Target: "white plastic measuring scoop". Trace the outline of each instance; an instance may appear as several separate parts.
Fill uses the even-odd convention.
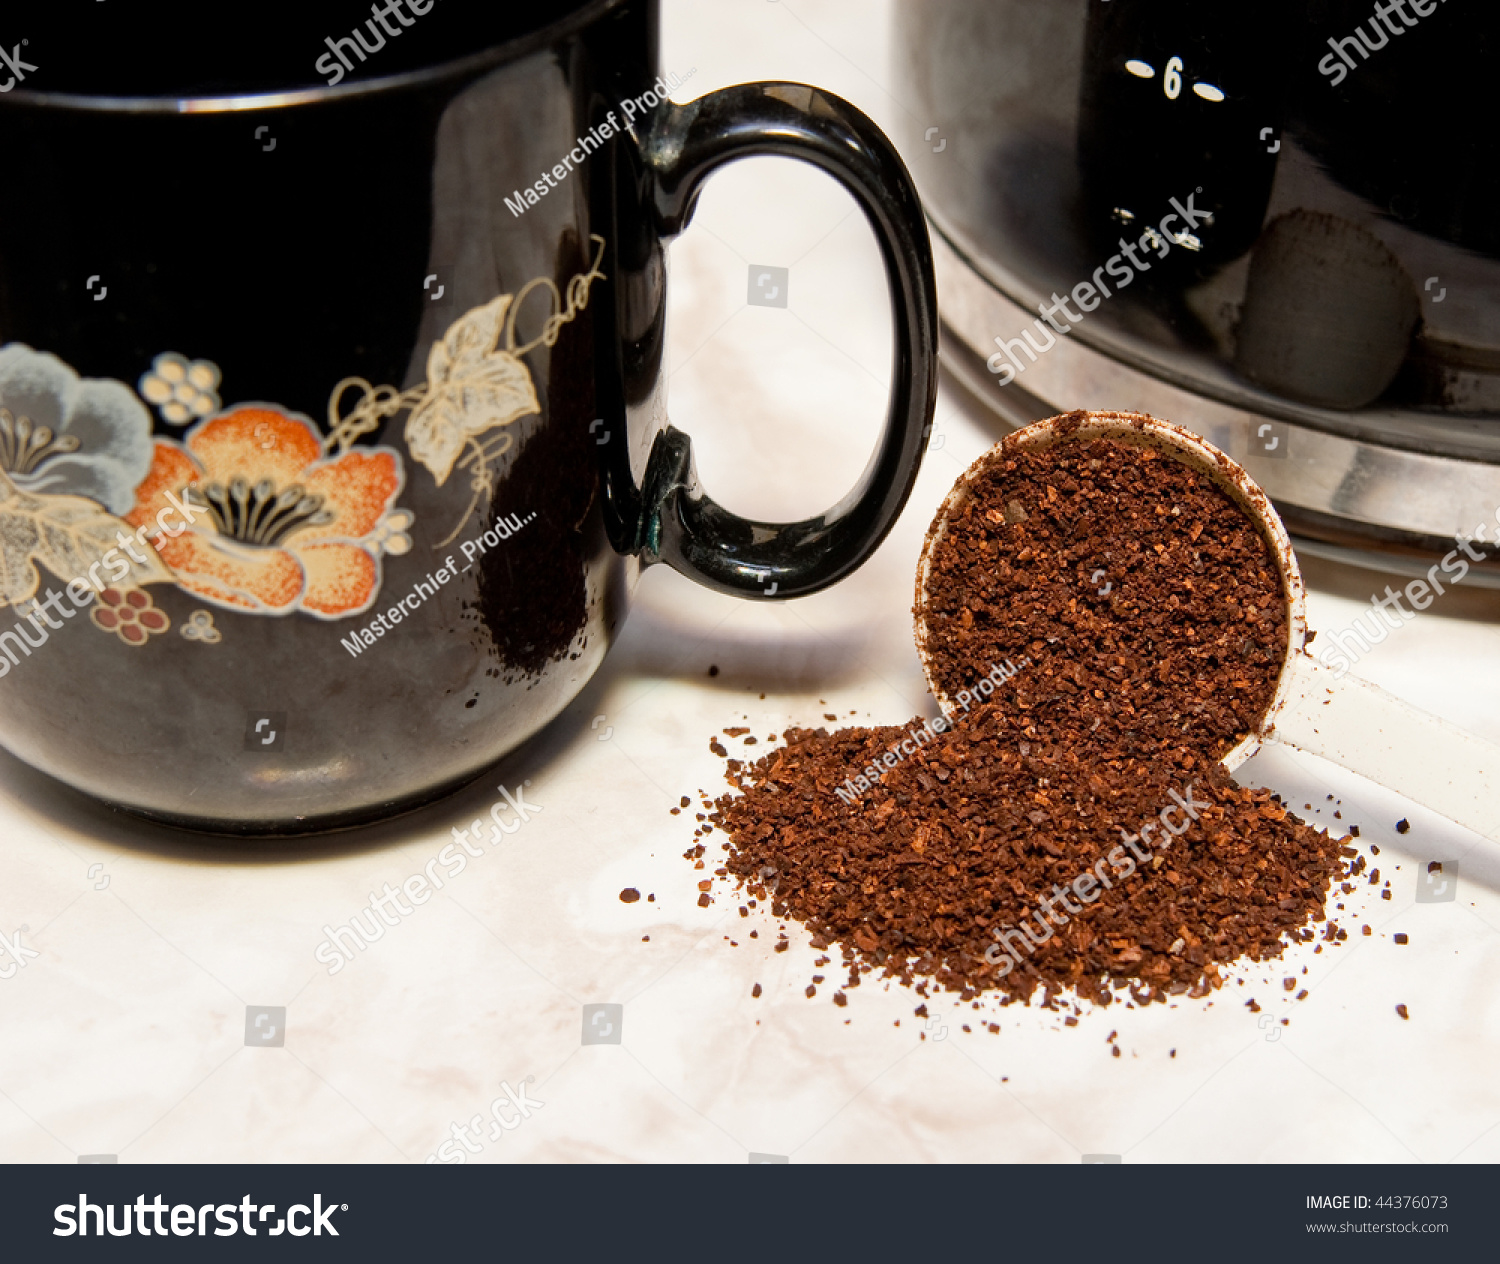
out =
[[[1063,417],[1055,417],[1020,429],[975,462],[959,480],[941,506],[925,542],[918,572],[916,641],[930,687],[946,714],[954,705],[937,685],[923,612],[931,560],[952,516],[968,502],[971,485],[995,460],[1018,447],[1035,449],[1099,437],[1156,450],[1210,476],[1256,523],[1277,559],[1289,608],[1287,652],[1271,702],[1258,727],[1222,757],[1221,763],[1232,773],[1266,743],[1276,742],[1315,754],[1382,785],[1490,839],[1500,841],[1500,746],[1429,714],[1355,676],[1335,674],[1308,653],[1304,584],[1286,529],[1267,496],[1238,464],[1205,440],[1177,426],[1140,414],[1090,411],[1076,428],[1062,429]]]

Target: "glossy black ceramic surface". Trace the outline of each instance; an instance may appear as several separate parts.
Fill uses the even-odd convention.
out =
[[[662,560],[721,590],[771,600],[818,590],[855,568],[883,538],[913,484],[935,393],[935,305],[925,226],[905,170],[881,134],[846,103],[803,85],[746,85],[673,108],[658,66],[654,3],[528,6],[527,16],[461,20],[458,5],[386,13],[409,23],[329,87],[310,71],[320,45],[351,33],[320,8],[309,53],[249,47],[217,64],[58,59],[39,68],[0,98],[0,164],[15,195],[0,197],[0,597],[0,742],[29,763],[109,802],[170,822],[251,835],[343,827],[413,807],[476,775],[560,713],[598,666],[622,620],[639,566]],[[685,226],[700,182],[722,163],[755,152],[802,157],[841,178],[872,219],[891,281],[897,354],[886,432],[858,488],[825,515],[796,524],[749,523],[717,507],[696,483],[687,436],[663,424],[664,241]]]

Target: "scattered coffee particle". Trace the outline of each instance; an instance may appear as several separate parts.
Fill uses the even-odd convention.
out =
[[[832,722],[836,722],[838,718],[835,714],[829,713],[824,713],[823,718],[827,721]]]
[[[1261,1012],[1261,1008],[1253,997],[1245,1003],[1247,1007],[1252,1013],[1257,1013]]]
[[[1393,935],[1393,942],[1398,945],[1405,945],[1409,943],[1409,938],[1407,934],[1398,932]]]
[[[779,952],[785,952],[789,947],[789,941],[783,939],[778,941],[774,948],[774,951]]]
[[[1361,929],[1361,934],[1368,937],[1372,935],[1372,928],[1368,925],[1363,925]]]
[[[762,985],[758,982],[753,985],[751,993],[753,998],[759,998],[762,994]]]
[[[722,729],[724,736],[732,738],[740,737],[750,732],[750,728],[743,726],[738,726]]]
[[[1283,978],[1283,984],[1284,990],[1291,993],[1296,987],[1296,982],[1295,978]]]
[[[847,997],[842,991],[834,993],[832,998],[835,1005],[841,1008],[847,1006]]]
[[[727,749],[720,743],[716,737],[711,737],[709,744],[709,749],[716,755],[722,758],[727,757]]]
[[[674,815],[680,815],[681,809],[677,807],[670,808],[670,814]]]
[[[1073,1027],[1078,1025],[1078,1020],[1076,1017],[1069,1015],[1064,1018],[1065,1026]],[[964,1030],[968,1030],[966,1026]]]
[[[811,998],[816,995],[816,987],[810,983],[805,990],[806,997]]]
[[[699,907],[709,907],[712,901],[710,895],[706,893],[703,893],[699,895],[697,903]]]
[[[1398,834],[1405,835],[1410,831],[1410,822],[1405,818],[1403,818],[1396,823],[1395,828]]]
[[[711,665],[708,669],[707,674],[710,678],[717,677],[719,674],[720,668],[716,665]]]
[[[1370,847],[1371,856],[1379,856],[1380,851],[1377,845],[1372,844]]]
[[[637,888],[630,887],[622,890],[619,894],[619,899],[623,902],[628,904],[636,902],[640,899],[640,893]]]
[[[1112,1046],[1111,1053],[1113,1057],[1118,1058],[1121,1056],[1121,1051],[1118,1045]]]
[[[691,806],[691,800],[689,796],[683,795],[680,800],[680,808],[687,808]]]
[[[1349,828],[1351,836],[1355,838],[1360,838],[1360,829],[1358,825],[1351,825]]]
[[[1408,1008],[1406,1004],[1397,1004],[1395,1008],[1397,1013],[1402,1020],[1409,1020]]]
[[[744,740],[744,745],[749,746],[753,746],[758,744],[758,739],[753,736],[747,736]]]
[[[647,935],[643,936],[641,942],[649,942],[651,936]]]
[[[1309,994],[1306,989],[1302,989],[1296,994],[1295,1001],[1303,1001]]]
[[[648,902],[655,902],[656,897],[655,897],[654,893],[647,895]]]
[[[1174,1048],[1169,1051],[1169,1057],[1175,1059],[1176,1055],[1176,1049]]]

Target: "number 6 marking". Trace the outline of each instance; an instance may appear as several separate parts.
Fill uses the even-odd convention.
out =
[[[1182,58],[1174,56],[1168,61],[1164,74],[1164,91],[1167,98],[1171,100],[1177,99],[1181,90],[1181,72],[1183,68]]]

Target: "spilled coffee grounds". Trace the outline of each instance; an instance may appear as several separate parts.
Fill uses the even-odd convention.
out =
[[[1026,740],[1002,698],[893,769],[870,791],[848,805],[834,792],[851,767],[862,767],[906,733],[901,728],[789,730],[785,747],[732,774],[743,793],[722,798],[710,820],[727,830],[733,847],[724,865],[777,914],[805,922],[818,948],[839,945],[853,986],[869,970],[969,993],[994,988],[1025,999],[1040,986],[1106,1002],[1110,981],[1134,980],[1139,1001],[1214,986],[1226,962],[1279,956],[1285,935],[1311,940],[1330,882],[1342,869],[1339,844],[1291,817],[1266,791],[1237,786],[1216,761],[1181,748],[1142,759],[1101,760],[1090,750]],[[1160,824],[1165,811],[1180,835]]]
[[[1353,851],[1288,815],[1269,792],[1237,786],[1216,760],[1256,725],[1272,698],[1288,639],[1286,599],[1270,547],[1239,507],[1206,476],[1156,452],[1103,439],[1080,439],[1037,451],[1008,442],[984,459],[968,498],[932,549],[926,587],[917,604],[930,680],[951,702],[1006,662],[1026,660],[985,702],[956,713],[954,726],[788,730],[784,746],[747,766],[731,759],[728,777],[741,793],[720,798],[710,819],[730,837],[726,871],[781,915],[805,922],[817,947],[842,952],[850,987],[871,971],[973,995],[987,989],[1015,999],[1064,989],[1101,1003],[1123,984],[1139,1002],[1216,987],[1227,962],[1279,956],[1289,939],[1311,939],[1328,890]],[[884,769],[878,780],[850,781],[874,762]]]

